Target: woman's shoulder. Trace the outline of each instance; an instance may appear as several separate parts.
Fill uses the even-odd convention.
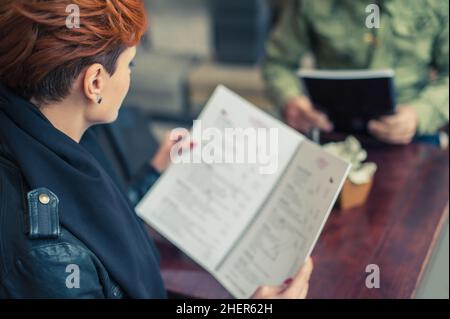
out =
[[[41,188],[29,190],[23,181],[21,171],[0,147],[0,298],[95,298],[111,297],[116,298],[123,295],[95,254],[86,247],[82,242],[59,223],[59,201],[58,194],[46,188]]]

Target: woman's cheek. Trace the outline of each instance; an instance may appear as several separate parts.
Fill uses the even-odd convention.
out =
[[[125,74],[123,78],[122,91],[122,96],[123,94],[122,101],[123,101],[128,93],[130,88],[131,82],[131,72],[132,71],[128,70],[128,73]]]
[[[116,94],[116,98],[117,108],[120,108],[129,90],[131,81],[130,80],[130,74],[127,72],[123,72],[119,78],[118,81],[115,92],[114,93]]]

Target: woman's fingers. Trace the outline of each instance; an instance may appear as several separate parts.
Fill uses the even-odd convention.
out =
[[[299,299],[306,299],[308,293],[309,287],[309,282],[306,282],[302,289],[301,293],[300,291]]]
[[[310,257],[308,259],[298,272],[293,278],[292,283],[284,290],[283,294],[285,298],[294,299],[301,299],[305,298],[309,287],[308,283],[313,270],[313,263]]]
[[[309,281],[311,274],[313,270],[313,264],[311,258],[308,259],[298,272],[295,277],[287,279],[283,284],[277,287],[269,286],[263,286],[259,287],[255,293],[253,294],[252,299],[302,299],[306,298],[309,288]]]
[[[283,288],[282,287],[262,286],[257,289],[255,293],[253,294],[252,299],[274,299],[279,298],[280,294],[283,290]]]

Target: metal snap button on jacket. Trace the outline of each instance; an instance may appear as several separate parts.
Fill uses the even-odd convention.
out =
[[[50,202],[50,197],[46,194],[40,194],[39,196],[39,200],[41,204],[46,205]]]

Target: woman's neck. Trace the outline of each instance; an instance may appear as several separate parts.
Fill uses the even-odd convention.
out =
[[[39,108],[42,113],[53,125],[57,129],[69,137],[76,142],[79,143],[82,137],[89,126],[82,111],[82,107],[73,103],[73,104],[66,102],[62,102],[58,103],[48,104]]]

